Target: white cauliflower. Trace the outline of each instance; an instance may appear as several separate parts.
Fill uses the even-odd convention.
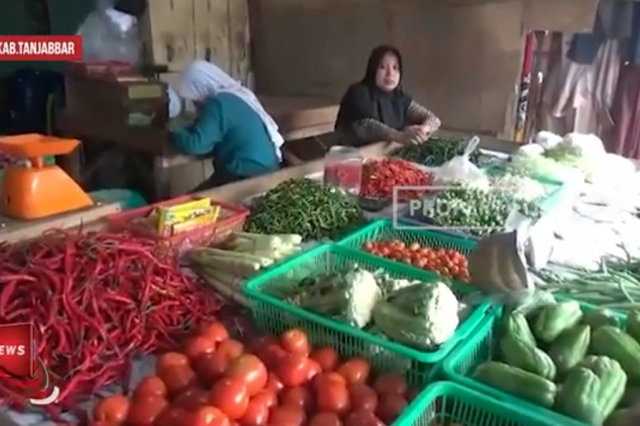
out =
[[[439,282],[430,284],[421,283],[412,285],[398,290],[379,302],[374,309],[373,315],[374,325],[391,340],[425,349],[432,349],[446,342],[455,332],[459,324],[459,304],[456,297],[447,284]]]

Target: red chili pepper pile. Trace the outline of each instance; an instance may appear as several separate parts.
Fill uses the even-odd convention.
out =
[[[364,166],[363,173],[363,180],[361,190],[361,196],[369,198],[389,199],[393,197],[393,188],[399,186],[431,186],[433,183],[433,175],[418,168],[410,162],[401,159],[393,158],[386,158],[384,159],[368,161]],[[400,201],[405,201],[422,196],[428,191],[424,190],[412,190],[404,189],[398,192],[398,197]]]
[[[106,385],[127,383],[131,363],[134,357],[175,347],[193,324],[212,319],[214,315],[222,314],[223,303],[195,278],[182,272],[179,266],[172,258],[157,252],[150,241],[122,234],[101,233],[71,234],[57,232],[47,234],[40,240],[26,246],[0,246],[0,324],[30,321],[36,326],[38,354],[51,374],[52,382],[61,389],[60,404],[49,412],[55,418],[61,409],[74,409],[78,403]],[[4,390],[0,389],[4,402],[16,403]]]

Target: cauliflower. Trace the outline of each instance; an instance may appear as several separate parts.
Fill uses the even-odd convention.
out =
[[[382,296],[382,291],[378,285],[374,274],[366,270],[356,267],[346,270],[332,273],[314,279],[310,278],[305,279],[301,286],[305,289],[300,293],[289,299],[290,302],[321,315],[337,319],[359,328],[363,328],[371,321],[373,308]]]
[[[439,282],[430,284],[420,283],[402,288],[392,293],[385,299],[378,302],[373,310],[373,324],[390,339],[406,344],[424,349],[432,349],[446,342],[455,332],[459,323],[459,304],[457,299],[446,283]]]

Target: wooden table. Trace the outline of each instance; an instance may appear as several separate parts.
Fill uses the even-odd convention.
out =
[[[0,241],[11,243],[38,238],[44,231],[52,229],[64,229],[77,228],[89,223],[94,223],[97,221],[104,221],[105,217],[121,211],[121,207],[119,203],[98,205],[75,211],[57,215],[42,219],[32,220],[19,220],[0,215]]]
[[[89,105],[84,116],[76,115],[72,117],[63,113],[59,121],[60,128],[65,135],[80,139],[87,143],[96,143],[105,142],[129,152],[133,151],[149,159],[152,165],[149,173],[154,183],[156,199],[168,198],[186,192],[208,177],[213,172],[210,158],[181,155],[171,149],[166,131],[140,127],[111,125],[103,122],[102,118],[92,115]],[[266,108],[273,116],[286,140],[297,139],[325,133],[332,131],[338,106],[318,98],[300,98],[264,96],[260,97]],[[83,182],[83,178],[91,168],[81,164],[81,159],[77,155],[69,158],[62,167],[77,180]]]

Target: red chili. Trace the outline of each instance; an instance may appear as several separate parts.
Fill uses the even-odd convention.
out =
[[[18,247],[0,244],[0,319],[3,323],[32,321],[38,330],[38,355],[47,366],[54,384],[61,388],[60,403],[48,413],[57,421],[61,410],[74,410],[78,404],[89,399],[93,393],[108,385],[119,384],[130,374],[131,360],[135,357],[173,346],[187,334],[188,325],[211,319],[226,306],[196,278],[183,272],[175,259],[148,240],[124,234],[102,233],[70,233],[51,231],[44,234],[41,241]],[[11,399],[12,392],[0,385],[0,400]]]
[[[366,162],[363,171],[363,180],[361,190],[361,196],[367,198],[392,199],[395,187],[423,187],[414,189],[399,189],[397,193],[398,200],[405,202],[409,200],[423,196],[430,190],[427,188],[433,184],[433,175],[425,171],[418,168],[414,164],[404,160],[393,158],[387,158],[378,160],[371,160]]]

